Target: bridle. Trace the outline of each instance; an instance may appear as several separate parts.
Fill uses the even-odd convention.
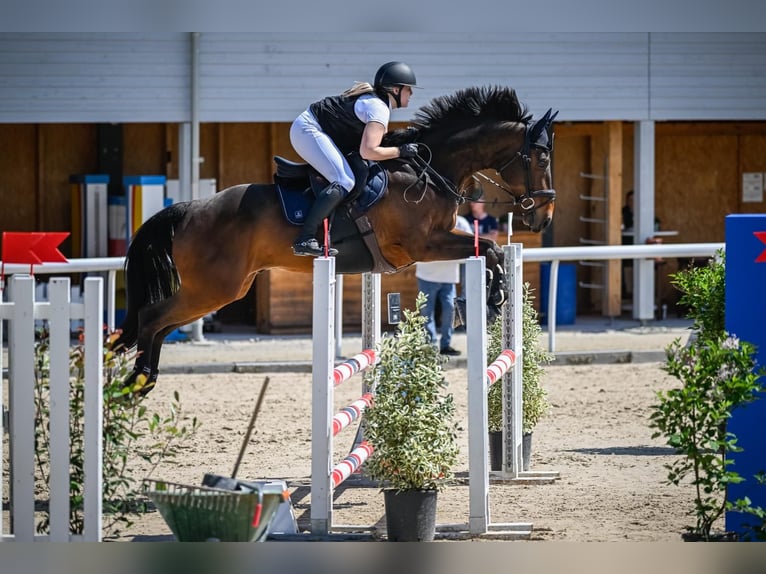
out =
[[[556,189],[533,190],[531,182],[531,149],[535,148],[551,152],[553,145],[553,135],[551,127],[552,118],[549,111],[543,118],[531,126],[527,125],[525,131],[525,138],[522,147],[508,160],[494,170],[504,182],[503,172],[519,159],[524,163],[526,190],[522,196],[516,196],[504,183],[500,183],[479,171],[471,176],[475,179],[480,178],[505,192],[512,197],[514,206],[519,205],[522,211],[522,215],[527,215],[555,201],[556,197]],[[545,121],[543,133],[546,137],[534,133],[539,123]],[[538,204],[534,203],[536,198],[545,198],[545,201]]]
[[[504,183],[500,183],[479,171],[471,176],[476,180],[481,178],[507,193],[511,198],[511,204],[520,206],[523,215],[528,215],[556,200],[556,189],[533,190],[531,180],[531,150],[535,148],[551,152],[553,145],[552,123],[558,112],[554,113],[549,109],[544,116],[532,124],[526,124],[524,142],[521,148],[509,159],[493,170],[505,181],[503,174],[516,160],[521,159],[524,165],[526,192],[521,196],[516,196]],[[478,201],[479,197],[467,196],[459,190],[456,184],[436,171],[430,166],[432,154],[429,147],[418,141],[418,145],[428,150],[431,156],[427,161],[418,155],[411,160],[422,169],[416,181],[424,180],[427,173],[436,184],[454,197],[459,206],[467,200]],[[543,197],[544,201],[536,205],[535,200]],[[423,195],[416,202],[422,201]],[[406,199],[407,188],[404,193]]]

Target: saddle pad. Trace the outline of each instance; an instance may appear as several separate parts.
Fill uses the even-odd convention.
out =
[[[288,222],[294,225],[302,225],[309,210],[314,200],[314,196],[308,180],[285,178],[275,175],[274,179],[283,212]],[[360,214],[365,213],[383,197],[387,188],[388,180],[387,172],[377,163],[373,163],[370,167],[367,183],[361,193],[350,202]]]

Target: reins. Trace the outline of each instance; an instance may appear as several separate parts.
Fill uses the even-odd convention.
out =
[[[477,172],[471,176],[477,182],[480,178],[490,183],[510,196],[511,200],[507,201],[497,201],[493,203],[516,205],[520,206],[523,212],[530,212],[542,207],[555,200],[556,194],[554,190],[540,190],[532,191],[529,173],[529,165],[531,161],[529,155],[520,150],[514,156],[495,171],[499,175],[517,159],[521,157],[525,164],[526,185],[527,191],[521,198],[516,197],[507,186],[494,180],[481,172]],[[428,161],[418,155],[412,158],[413,163],[422,168],[415,181],[423,181],[423,191],[420,197],[413,203],[419,203],[425,195],[427,183],[426,176],[430,177],[439,188],[455,198],[458,205],[462,205],[468,198],[459,192],[458,187],[452,181],[440,174],[430,165],[433,155],[431,149],[425,144],[418,141],[418,146],[426,149],[430,155]],[[535,197],[546,197],[546,201],[535,207]],[[407,192],[415,183],[404,189],[404,200],[410,202],[407,198]],[[470,200],[480,202],[478,198]]]

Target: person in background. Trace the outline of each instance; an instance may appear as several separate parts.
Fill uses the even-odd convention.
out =
[[[304,256],[322,256],[324,251],[316,236],[318,227],[346,197],[355,186],[355,178],[346,156],[357,152],[363,160],[381,161],[399,158],[413,158],[417,153],[417,144],[408,143],[398,147],[385,147],[380,144],[387,129],[392,109],[407,107],[417,80],[410,66],[402,62],[388,62],[378,69],[372,85],[364,82],[357,83],[340,95],[326,97],[313,103],[293,121],[290,131],[291,144],[300,157],[317,170],[330,184],[320,192],[305,218],[303,228],[293,244],[293,254]],[[329,255],[337,255],[337,249],[329,249]]]
[[[471,233],[473,233],[474,221],[479,221],[479,235],[497,242],[498,236],[498,220],[493,216],[487,213],[484,202],[480,201],[472,201],[470,204],[471,213],[465,217],[471,227]]]
[[[426,328],[432,344],[437,345],[436,322],[436,314],[437,302],[440,306],[440,337],[438,341],[439,350],[442,355],[457,356],[461,352],[451,346],[453,331],[454,309],[454,300],[456,296],[456,285],[460,279],[460,268],[462,264],[459,260],[446,261],[420,262],[416,263],[416,275],[418,286],[418,290],[427,296],[426,304],[420,309],[421,314],[427,318]],[[458,215],[455,229],[466,232],[471,233],[472,229],[465,218]]]
[[[622,238],[622,242],[624,245],[633,244],[633,236],[629,234],[627,236],[625,232],[633,233],[634,223],[633,200],[634,190],[629,190],[626,194],[625,199],[625,203],[622,209],[622,229],[623,233]]]
[[[474,235],[474,221],[479,221],[479,233],[480,237],[497,241],[499,233],[499,224],[497,219],[493,216],[487,213],[484,201],[470,201],[470,214],[464,216],[470,226],[470,233]],[[465,290],[465,271],[464,266],[461,266],[460,276],[461,296],[464,296]],[[460,330],[464,330],[464,325]]]

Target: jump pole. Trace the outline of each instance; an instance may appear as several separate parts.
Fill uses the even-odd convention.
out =
[[[469,466],[469,534],[482,534],[487,532],[489,520],[489,483],[487,389],[485,373],[487,364],[486,297],[485,257],[472,257],[466,260],[466,316],[468,391],[468,444]]]
[[[316,257],[314,261],[313,286],[312,361],[312,436],[311,487],[311,529],[313,534],[327,535],[332,519],[331,453],[333,446],[332,424],[333,410],[333,390],[334,350],[335,314],[334,310],[335,294],[335,257]]]
[[[490,530],[489,491],[487,382],[487,367],[486,266],[484,257],[472,257],[466,260],[466,285],[467,343],[469,482],[469,532],[473,535],[486,533]],[[518,476],[521,465],[521,412],[522,389],[521,385],[522,347],[521,295],[522,291],[521,244],[512,244],[503,247],[504,251],[507,302],[503,305],[501,319],[503,323],[502,348],[511,350],[515,357],[514,364],[501,376],[504,387],[503,424],[504,441],[503,465],[504,475],[510,478]],[[515,523],[497,527],[516,529],[519,525]]]
[[[357,435],[358,440],[347,457],[337,465],[333,466],[333,437],[349,424],[359,418],[372,399],[371,390],[364,381],[362,397],[336,414],[334,410],[334,387],[373,364],[375,360],[375,352],[368,348],[336,368],[334,364],[335,346],[334,338],[336,315],[334,307],[337,282],[334,257],[314,258],[313,289],[312,353],[312,405],[311,526],[312,534],[326,536],[332,527],[333,490],[360,467],[371,452],[371,447],[361,438],[361,431]],[[375,321],[370,319],[370,313],[366,311],[367,319],[365,323],[368,336],[375,337]],[[367,300],[375,296],[375,281],[372,277]],[[376,330],[379,335],[379,319]]]

